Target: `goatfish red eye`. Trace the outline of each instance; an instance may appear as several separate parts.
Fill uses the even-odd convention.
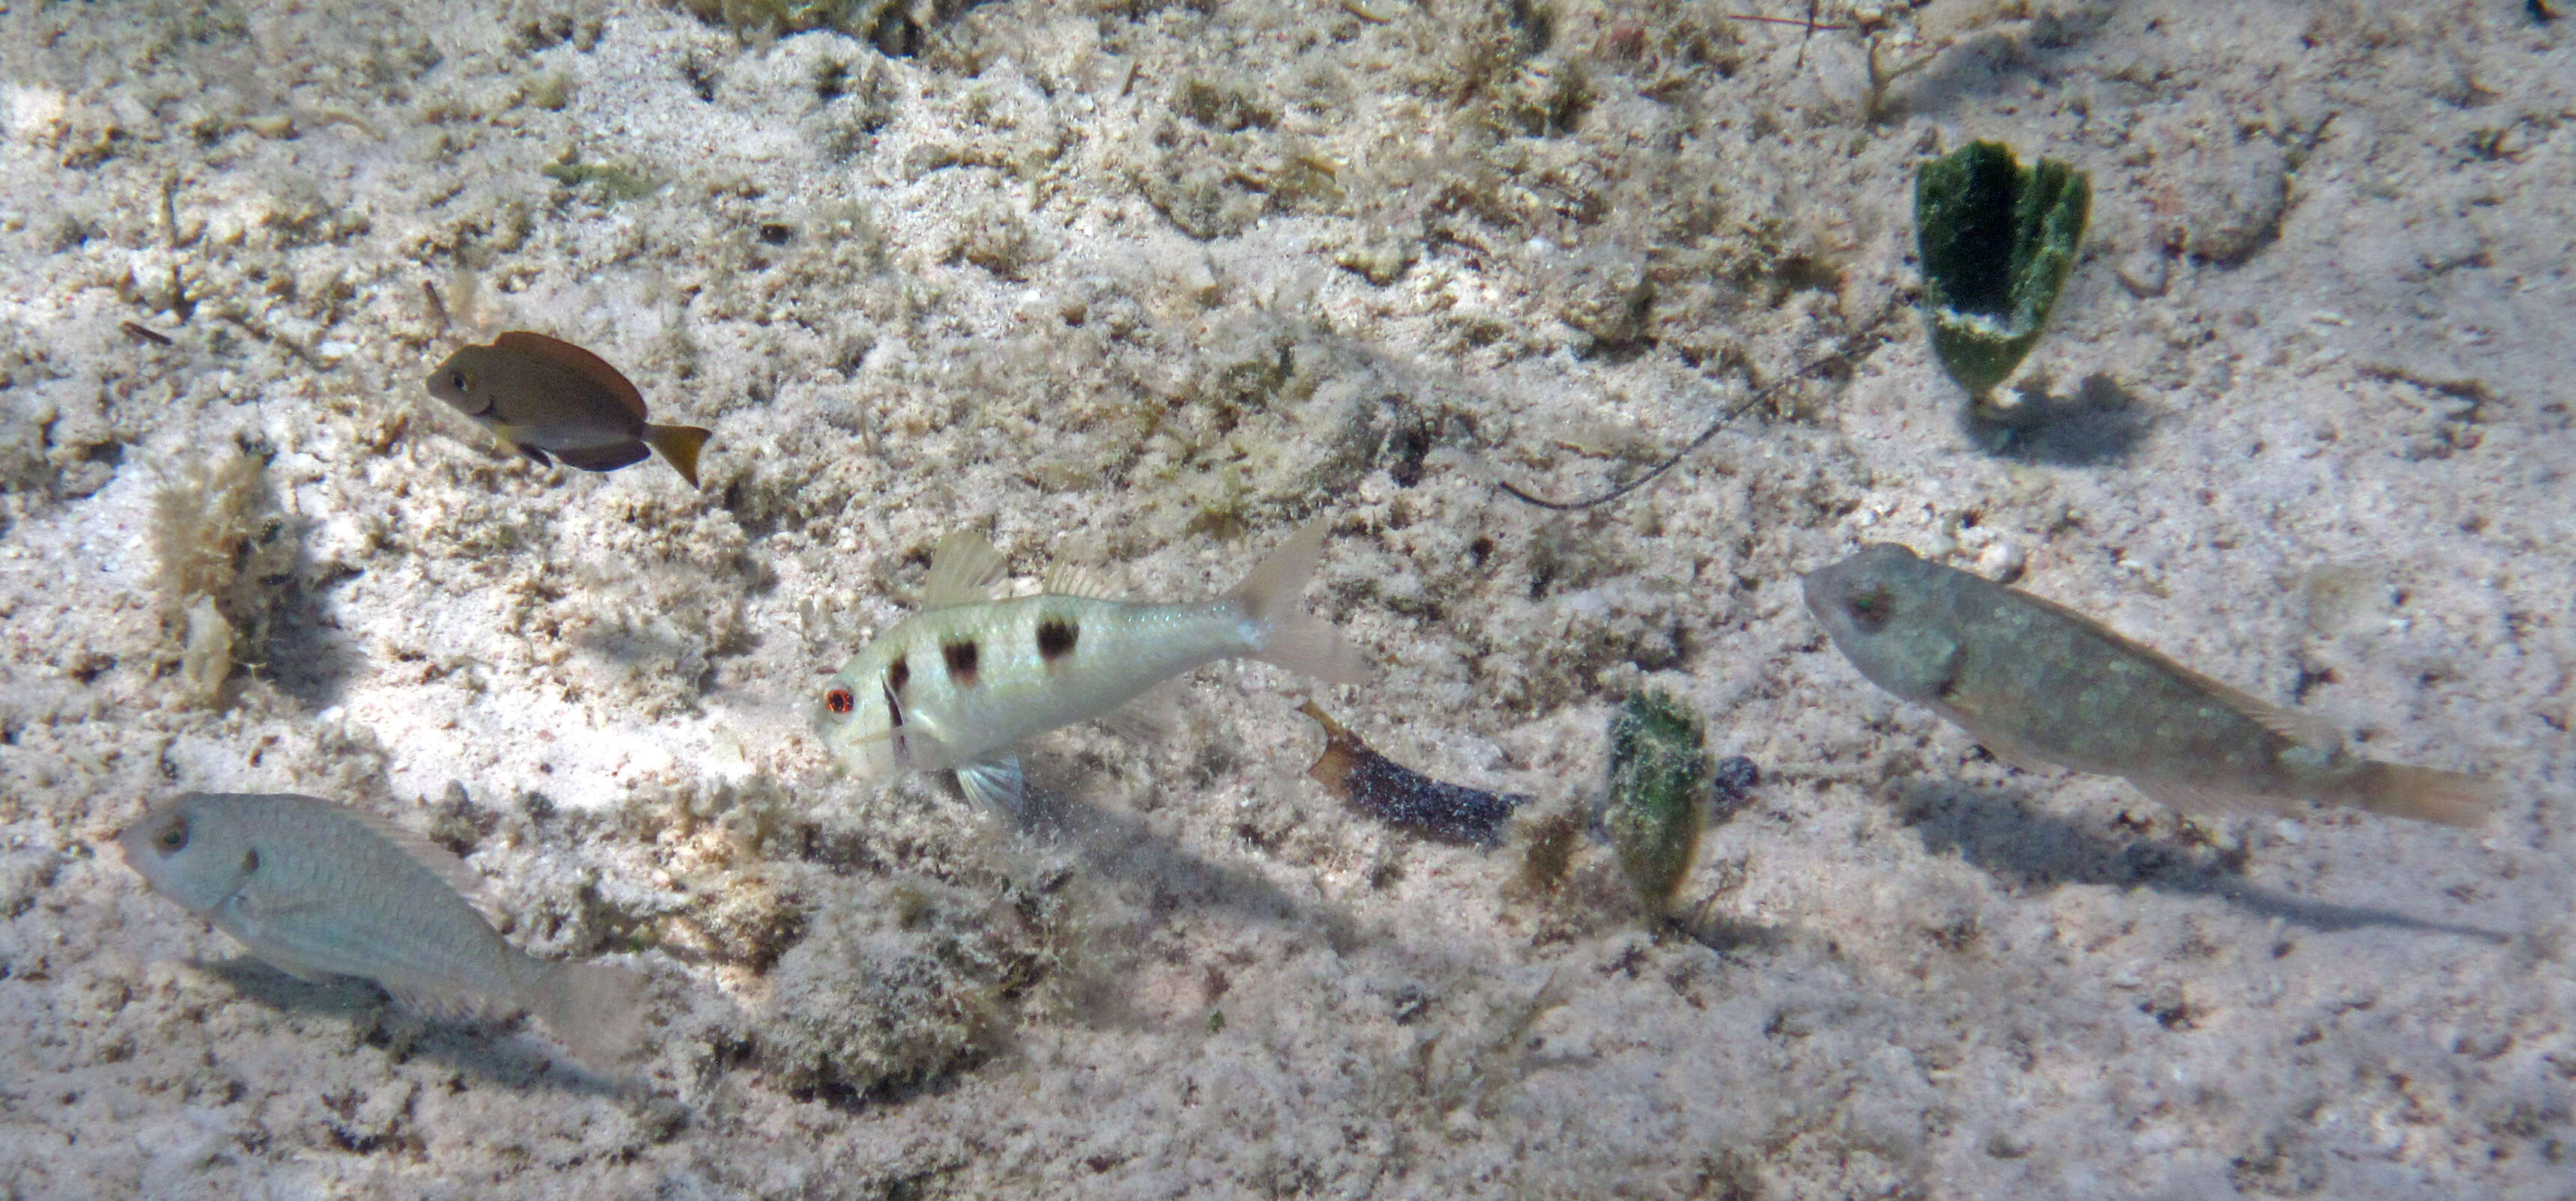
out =
[[[854,709],[854,698],[849,689],[836,687],[827,692],[825,699],[825,705],[828,711],[836,715],[846,715]]]

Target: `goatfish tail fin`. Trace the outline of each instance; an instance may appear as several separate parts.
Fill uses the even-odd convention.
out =
[[[643,1013],[640,995],[644,980],[639,974],[618,966],[560,960],[549,964],[535,984],[526,1006],[548,1031],[588,1067],[607,1068],[635,1053],[642,1035]]]
[[[2371,761],[2362,776],[2354,799],[2360,807],[2379,814],[2467,828],[2485,825],[2499,799],[2500,787],[2493,781],[2476,775]]]
[[[1302,595],[1317,565],[1329,524],[1320,519],[1301,528],[1224,597],[1256,630],[1249,656],[1328,683],[1366,683],[1375,673],[1363,654],[1333,625],[1304,611]]]
[[[699,486],[697,464],[701,448],[711,435],[711,431],[698,427],[671,425],[647,425],[642,439],[661,453],[692,487]]]

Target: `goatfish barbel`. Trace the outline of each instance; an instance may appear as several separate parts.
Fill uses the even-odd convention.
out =
[[[2072,610],[1966,572],[1923,560],[1902,546],[1880,543],[1804,576],[1805,603],[1860,674],[1899,698],[1929,705],[2005,760],[2122,776],[2161,803],[2190,813],[2251,809],[2290,813],[2307,803],[2355,806],[2379,814],[2460,826],[2481,824],[2495,803],[2495,785],[2477,776],[2375,761],[2351,752],[2339,729],[2319,718],[2274,706],[2188,669]]]
[[[303,980],[318,982],[335,973],[372,979],[402,1002],[435,1018],[529,1011],[586,1063],[605,1067],[630,1052],[640,1025],[639,976],[620,967],[534,958],[505,942],[469,899],[481,883],[461,859],[381,818],[333,802],[305,796],[189,793],[157,804],[116,840],[126,860],[151,888],[234,938],[258,958]]]
[[[960,530],[937,546],[924,586],[923,607],[848,660],[824,688],[814,722],[819,736],[845,763],[867,774],[893,770],[951,770],[966,793],[987,804],[1016,806],[1024,783],[1013,745],[1030,736],[1104,713],[1168,679],[1221,659],[1247,656],[1332,683],[1364,683],[1372,673],[1363,656],[1336,628],[1304,611],[1299,600],[1319,557],[1327,526],[1321,521],[1303,527],[1230,592],[1200,601],[1161,605],[1120,599],[1079,569],[1058,566],[1039,595],[993,600],[1004,560],[984,538]]]
[[[557,339],[526,331],[501,333],[490,346],[466,346],[449,355],[427,379],[428,391],[505,441],[512,449],[544,467],[553,459],[584,470],[604,472],[628,466],[658,450],[693,487],[697,486],[697,459],[710,431],[699,427],[650,424],[642,394],[621,372],[592,352]]]

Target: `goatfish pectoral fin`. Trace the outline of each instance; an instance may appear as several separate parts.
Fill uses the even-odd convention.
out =
[[[1374,670],[1361,651],[1330,623],[1303,610],[1302,595],[1317,565],[1329,523],[1321,518],[1301,528],[1250,573],[1225,599],[1255,626],[1257,640],[1249,655],[1327,683],[1362,684],[1373,678]]]
[[[954,771],[957,782],[971,800],[1004,815],[1015,816],[1019,813],[1025,789],[1025,776],[1016,754],[1005,753],[958,766]]]
[[[676,469],[693,488],[699,486],[697,467],[700,451],[712,432],[700,427],[673,425],[646,425],[643,439]]]

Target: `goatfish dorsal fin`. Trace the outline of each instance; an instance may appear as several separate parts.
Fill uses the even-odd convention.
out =
[[[1060,559],[1051,565],[1042,581],[1042,594],[1111,601],[1124,599],[1124,593],[1109,582],[1098,568],[1070,559]]]
[[[2246,718],[2299,745],[2319,751],[2331,751],[2346,745],[2342,728],[2328,718],[2291,709],[2257,698],[2239,689],[2199,673],[2091,618],[2043,597],[2016,590],[2017,594],[2043,609],[2105,637],[2151,661]]]
[[[639,421],[646,420],[647,409],[639,390],[623,373],[595,354],[583,348],[561,340],[528,331],[510,331],[498,336],[493,345],[500,350],[541,358],[573,371],[606,390]]]
[[[993,589],[1003,576],[1004,561],[1001,555],[984,537],[970,531],[960,530],[947,534],[936,547],[923,587],[922,606],[925,610],[991,601]]]

